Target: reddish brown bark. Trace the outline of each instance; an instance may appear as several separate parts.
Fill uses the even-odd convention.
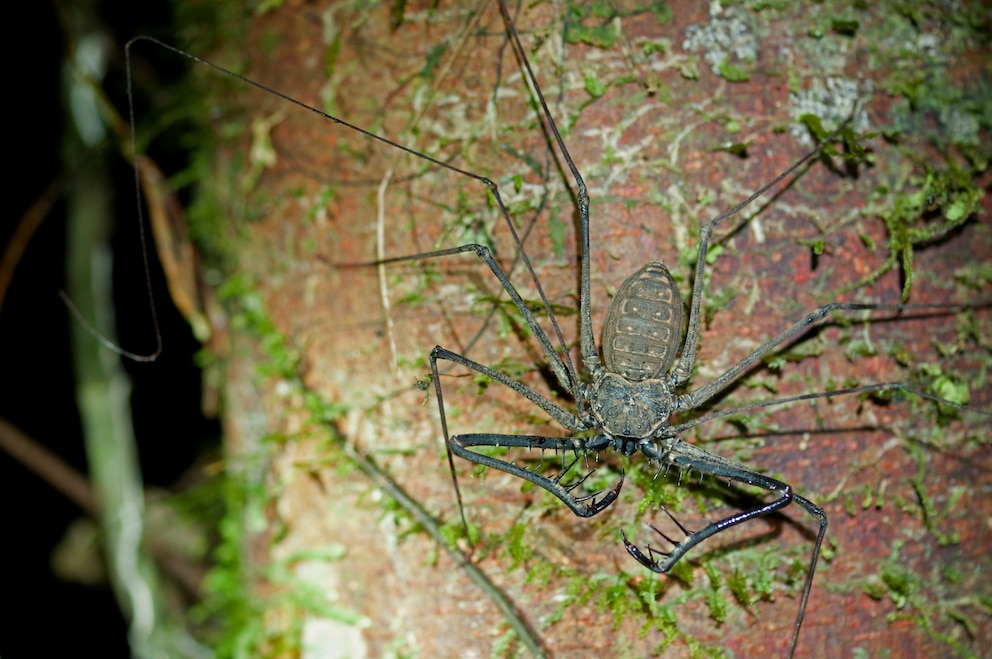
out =
[[[563,22],[555,6],[524,11],[517,22],[543,88],[559,121],[570,125],[564,138],[592,196],[593,311],[597,337],[610,295],[631,272],[659,257],[689,285],[676,248],[693,249],[695,228],[782,171],[809,150],[790,133],[790,90],[807,90],[833,77],[857,81],[871,127],[889,125],[898,99],[879,90],[895,73],[872,56],[886,16],[863,14],[854,37],[832,31],[827,7],[707,15],[705,3],[676,2],[665,25],[648,12],[619,19],[623,36],[607,49],[570,44],[558,70]],[[512,262],[513,246],[480,185],[373,144],[359,135],[289,110],[278,99],[254,97],[248,102],[263,118],[286,112],[271,133],[279,159],[246,197],[260,221],[246,225],[240,270],[254,278],[269,314],[302,357],[299,375],[310,390],[349,409],[338,424],[346,439],[374,456],[412,496],[445,521],[457,518],[434,399],[412,385],[427,374],[426,357],[435,344],[466,351],[500,286],[472,255],[437,261],[438,276],[428,282],[416,262],[386,269],[400,370],[390,366],[390,337],[375,269],[332,266],[375,260],[376,186],[393,169],[384,212],[387,257],[421,252],[492,237],[504,266]],[[757,422],[751,447],[711,441],[705,447],[780,477],[826,508],[833,559],[821,560],[799,646],[799,656],[843,656],[861,648],[871,656],[934,656],[948,654],[942,634],[976,655],[991,641],[986,611],[989,527],[987,422],[972,416],[938,428],[927,406],[837,399],[777,411]],[[573,311],[577,292],[574,206],[558,170],[539,177],[545,143],[492,2],[476,23],[456,8],[409,8],[403,26],[390,29],[386,7],[360,13],[306,3],[271,11],[252,23],[249,76],[316,105],[326,84],[333,90],[333,114],[493,180],[515,201],[513,173],[522,176],[523,190],[549,190],[548,206],[525,245],[552,305]],[[342,543],[348,551],[316,584],[335,584],[340,604],[372,618],[360,641],[374,657],[392,647],[419,651],[422,656],[488,656],[506,627],[499,613],[429,538],[393,521],[364,478],[330,462],[319,440],[294,435],[307,422],[298,397],[280,396],[276,379],[253,376],[252,362],[265,352],[251,340],[235,336],[229,369],[228,412],[232,453],[242,453],[268,431],[292,437],[276,451],[267,478],[274,493],[267,521],[282,532],[258,541],[260,563],[313,546]],[[817,164],[790,188],[747,209],[761,214],[727,239],[712,269],[710,300],[731,289],[736,295],[717,305],[703,331],[696,383],[706,382],[754,348],[883,263],[890,238],[871,209],[881,185],[895,194],[911,194],[906,175],[924,170],[885,141],[874,139],[875,167],[859,167],[856,178]],[[649,578],[618,543],[620,525],[642,542],[653,538],[636,513],[642,487],[628,482],[620,501],[596,519],[582,520],[542,492],[521,492],[521,481],[492,471],[482,481],[458,463],[468,517],[492,539],[524,523],[523,546],[535,553],[517,568],[505,545],[481,544],[475,562],[512,598],[555,656],[649,655],[663,641],[645,609],[615,616],[598,598],[624,572],[631,588]],[[718,406],[760,395],[785,395],[861,383],[907,380],[919,364],[937,364],[973,383],[972,405],[989,410],[988,351],[968,338],[953,355],[941,356],[934,344],[956,344],[958,319],[953,314],[821,330],[817,356],[749,375]],[[778,569],[774,599],[746,609],[723,587],[729,617],[718,625],[704,602],[707,575],[697,566],[694,587],[662,576],[656,603],[673,606],[684,637],[738,656],[784,655],[796,612],[798,587],[781,585],[786,568]],[[987,213],[915,253],[912,303],[986,300],[989,289],[966,290],[953,280],[964,264],[987,262],[992,249]],[[445,377],[448,420],[454,432],[561,432],[525,401],[492,384],[481,396],[471,377]],[[688,558],[710,561],[725,578],[749,556],[784,553],[804,566],[812,549],[813,521],[799,509],[709,541]],[[755,61],[730,60],[750,73],[748,81],[729,83],[684,44],[693,29],[718,21],[740,21],[759,46]],[[539,349],[515,328],[492,321],[468,355],[482,363],[522,366],[521,381],[544,392]],[[905,570],[915,589],[903,611],[864,592],[889,562]],[[843,300],[897,302],[902,283],[895,269],[875,283],[841,295]],[[928,154],[940,136],[921,112],[918,131],[901,136],[912,152]],[[550,621],[566,594],[563,570],[591,588]],[[699,443],[740,434],[735,427],[715,422],[686,438]],[[928,531],[911,480],[917,474],[938,515]],[[879,354],[849,359],[839,340],[870,338]],[[577,345],[577,314],[568,310],[558,317],[567,340]],[[967,77],[975,54],[963,53],[947,75]],[[334,46],[323,43],[322,15],[341,30]],[[679,515],[689,524],[703,523],[694,498]],[[713,148],[729,142],[748,144],[746,159]],[[537,296],[518,266],[513,276],[527,300]],[[644,57],[644,41],[667,39],[667,50]],[[495,124],[485,122],[487,102],[500,89]],[[593,101],[586,80],[610,83],[603,96]],[[895,345],[910,355],[907,369],[885,352]],[[975,321],[987,343],[989,314],[980,309]],[[931,633],[912,620],[886,620],[901,613],[930,621]],[[665,656],[688,655],[687,641],[678,639]],[[827,249],[814,257],[808,243],[821,238]],[[323,184],[334,188],[329,202],[317,204]],[[961,539],[944,547],[936,536],[953,532]],[[550,565],[551,580],[527,579]],[[564,241],[556,246],[555,221],[564,224]],[[664,524],[662,513],[648,513],[642,521]],[[962,612],[975,626],[955,622],[952,611]],[[870,236],[879,249],[868,251],[860,235]],[[806,34],[826,25],[822,40]]]

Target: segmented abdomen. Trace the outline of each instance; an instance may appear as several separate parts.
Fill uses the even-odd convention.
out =
[[[616,373],[632,381],[640,381],[657,377],[668,371],[675,358],[682,332],[683,312],[681,296],[668,268],[661,261],[652,261],[625,280],[617,292],[608,311],[603,331],[603,350],[605,367],[610,372]]]

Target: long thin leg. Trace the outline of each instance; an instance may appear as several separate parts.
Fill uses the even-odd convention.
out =
[[[946,309],[961,308],[955,305],[898,305],[855,303],[831,303],[819,307],[799,321],[756,349],[714,380],[706,384],[678,397],[677,411],[685,411],[698,407],[725,389],[735,380],[766,355],[774,351],[783,344],[801,335],[828,316],[831,311],[883,310],[898,311],[909,309]],[[881,388],[887,388],[891,385],[885,384]]]
[[[944,399],[921,390],[898,382],[887,382],[822,392],[813,392],[769,400],[757,401],[703,415],[682,424],[665,429],[665,437],[677,437],[686,430],[720,417],[730,416],[757,409],[795,402],[849,395],[889,391],[900,391],[960,410],[975,414],[992,417],[992,412]]]
[[[579,381],[569,357],[567,349],[556,322],[554,327],[562,349],[562,355],[556,351],[548,335],[538,323],[535,316],[493,256],[489,248],[480,244],[467,244],[461,246],[424,253],[389,258],[374,262],[377,265],[408,261],[421,260],[472,252],[488,266],[519,311],[544,352],[549,366],[553,371],[560,386],[576,400],[580,398],[578,394]],[[348,266],[355,267],[370,265],[374,263],[353,263]],[[542,299],[546,299],[541,292]]]
[[[794,655],[797,645],[800,631],[810,594],[815,571],[828,523],[824,510],[804,498],[793,494],[794,501],[819,520],[819,528],[806,578],[799,608],[790,645],[789,655],[790,659]]]
[[[854,115],[853,111],[843,124],[819,143],[815,149],[753,193],[749,197],[707,222],[700,232],[696,265],[688,324],[689,328],[679,361],[669,376],[669,384],[673,387],[682,387],[689,379],[693,371],[699,336],[698,329],[699,325],[701,301],[703,294],[704,276],[709,239],[716,225],[726,219],[735,215],[780,182],[823,151],[824,147],[836,139],[843,131]]]
[[[467,533],[469,528],[464,512],[464,507],[453,459],[453,453],[474,462],[494,467],[529,480],[561,498],[568,506],[573,507],[556,489],[557,483],[505,462],[488,458],[467,450],[456,448],[448,431],[443,395],[437,361],[444,360],[454,362],[501,383],[534,403],[564,427],[574,432],[586,429],[585,424],[576,416],[529,388],[494,369],[452,352],[440,346],[436,346],[430,353],[431,370],[450,470],[463,525]],[[611,500],[604,505],[608,505],[619,494],[619,484]],[[561,447],[568,450],[574,448],[570,445]],[[514,291],[511,285],[507,292]],[[487,460],[492,460],[495,464],[489,464]],[[514,436],[500,436],[508,439]]]
[[[209,68],[223,75],[270,94],[319,117],[357,132],[370,139],[400,150],[451,172],[480,182],[490,190],[504,220],[512,235],[520,257],[524,263],[541,299],[561,349],[561,356],[556,360],[549,360],[563,386],[573,393],[578,381],[577,372],[573,364],[555,315],[523,247],[522,242],[510,217],[497,184],[492,180],[417,151],[338,118],[275,89],[261,84],[230,70],[179,49],[152,37],[140,36],[129,41],[125,46],[125,55],[130,63],[131,50],[138,43],[147,42]],[[145,356],[131,354],[105,341],[108,347],[136,361],[153,361],[161,351],[161,338],[158,331],[158,324],[154,319],[156,311],[153,303],[151,311],[156,331],[157,345],[155,353]],[[129,104],[131,116],[132,151],[136,153],[134,130],[133,108]],[[141,192],[137,187],[137,203],[139,220],[141,216]],[[71,310],[79,316],[70,300],[64,297]],[[131,68],[129,63],[127,68],[129,85]],[[501,281],[506,289],[507,280],[504,275]],[[503,13],[506,18],[506,10],[501,1]],[[138,222],[143,233],[143,221]],[[548,347],[542,343],[546,353]]]
[[[819,153],[833,136],[831,136],[812,151],[741,202],[707,222],[701,230],[699,235],[697,259],[688,322],[688,331],[679,361],[670,374],[669,379],[671,387],[682,387],[689,379],[693,371],[699,336],[699,325],[701,302],[703,295],[704,276],[709,239],[716,225],[726,219],[735,215]]]
[[[584,180],[574,163],[562,138],[528,60],[504,1],[500,0],[499,5],[515,54],[525,70],[527,80],[530,84],[532,93],[541,106],[544,118],[557,143],[576,184],[577,192],[576,200],[580,218],[580,277],[580,349],[583,363],[590,374],[595,374],[601,366],[592,330],[590,292],[591,287],[590,260],[589,196]]]
[[[576,416],[542,395],[492,368],[471,360],[440,346],[436,346],[430,353],[430,359],[432,367],[432,375],[437,389],[439,385],[439,375],[436,370],[436,360],[446,360],[459,364],[488,377],[510,388],[536,405],[549,415],[570,432],[576,432],[586,429],[586,425]],[[442,407],[441,413],[443,418],[444,412]],[[440,402],[440,391],[438,397]]]

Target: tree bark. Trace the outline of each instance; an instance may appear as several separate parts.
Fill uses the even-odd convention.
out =
[[[664,259],[688,299],[699,226],[770,180],[813,148],[806,131],[795,126],[803,108],[837,125],[853,111],[856,130],[887,132],[868,140],[872,166],[819,161],[718,228],[694,387],[706,383],[817,306],[835,300],[898,303],[908,272],[897,265],[871,283],[862,283],[914,229],[942,234],[913,250],[910,303],[988,302],[989,284],[968,265],[989,264],[989,207],[957,228],[936,229],[954,213],[938,201],[903,222],[900,236],[883,222],[922,190],[927,171],[948,173],[953,161],[976,190],[989,178],[960,154],[988,154],[987,126],[967,149],[946,118],[965,106],[938,107],[900,87],[915,68],[952,89],[969,89],[985,47],[949,42],[955,22],[936,14],[920,24],[877,7],[838,17],[827,4],[708,12],[706,3],[672,2],[668,18],[649,11],[601,16],[550,4],[521,8],[516,23],[542,89],[592,197],[592,298],[596,340],[611,295],[625,278],[651,259]],[[390,263],[381,284],[376,267],[344,267],[377,260],[376,221],[382,221],[386,258],[488,242],[508,271],[516,250],[485,186],[246,88],[233,101],[248,109],[257,135],[270,134],[276,162],[242,169],[235,227],[242,285],[234,299],[226,384],[228,447],[233,460],[266,456],[253,478],[264,488],[264,525],[250,544],[257,566],[279,566],[370,624],[349,627],[301,607],[304,647],[347,647],[350,656],[411,652],[437,657],[498,655],[508,627],[498,610],[446,554],[343,456],[310,414],[317,400],[344,441],[369,455],[427,510],[457,530],[458,515],[433,390],[423,391],[429,351],[437,344],[500,368],[528,386],[553,397],[543,354],[487,269],[472,255]],[[905,657],[977,653],[992,641],[987,611],[991,500],[979,486],[990,469],[988,416],[938,417],[928,402],[848,397],[774,409],[749,419],[705,424],[684,439],[791,483],[796,492],[824,506],[831,523],[799,642],[798,656],[843,656],[859,650]],[[500,472],[478,473],[460,460],[456,465],[468,519],[483,531],[472,561],[508,595],[553,656],[684,656],[696,645],[740,657],[786,653],[816,524],[798,508],[717,536],[690,553],[682,578],[654,576],[634,563],[618,541],[621,527],[640,544],[664,545],[645,524],[670,525],[663,511],[637,509],[648,487],[683,501],[673,513],[691,529],[736,510],[720,484],[642,466],[613,507],[593,519],[577,519],[556,499]],[[525,246],[578,364],[577,215],[566,168],[553,162],[494,2],[479,8],[409,6],[398,21],[385,6],[364,10],[319,3],[288,3],[251,20],[247,76],[400,144],[497,182],[522,233],[535,220]],[[816,329],[779,368],[755,368],[713,405],[718,410],[752,400],[879,382],[906,382],[935,367],[970,387],[971,406],[989,411],[989,310],[873,314],[890,320]],[[457,370],[441,377],[451,432],[565,433],[523,398]],[[639,462],[598,455],[605,486]],[[293,592],[295,582],[268,572],[259,591]],[[526,300],[539,300],[521,265],[510,274]],[[301,558],[309,549],[343,546],[342,558]],[[747,607],[727,584],[737,575],[746,579]],[[887,40],[915,34],[917,45],[901,52]],[[293,627],[274,610],[266,622],[288,634]],[[262,330],[251,307],[256,301],[275,327]],[[722,149],[744,144],[746,157]]]

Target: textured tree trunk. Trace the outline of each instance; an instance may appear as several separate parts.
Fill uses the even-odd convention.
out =
[[[381,281],[376,267],[342,267],[377,260],[377,221],[383,229],[382,255],[395,257],[476,242],[490,243],[506,270],[514,260],[515,248],[484,184],[401,153],[251,89],[229,94],[250,116],[239,151],[219,154],[225,163],[242,158],[228,224],[238,258],[227,353],[226,422],[232,469],[242,465],[250,500],[261,506],[245,548],[257,569],[268,629],[322,656],[332,646],[348,657],[416,654],[431,657],[509,655],[505,617],[456,563],[345,456],[331,430],[372,458],[414,499],[457,532],[458,515],[433,390],[416,387],[429,374],[428,355],[436,343],[502,369],[528,386],[552,397],[545,357],[491,274],[472,254],[389,264]],[[829,2],[760,11],[738,6],[708,15],[706,3],[674,2],[668,8],[607,16],[546,4],[521,10],[517,22],[530,61],[592,198],[592,301],[597,337],[611,295],[625,278],[653,258],[667,262],[688,298],[698,226],[776,176],[813,147],[797,116],[808,111],[835,125],[854,112],[854,128],[890,133],[867,141],[874,166],[815,163],[787,188],[783,185],[719,228],[693,387],[709,381],[818,305],[834,300],[898,302],[908,271],[897,266],[870,283],[862,283],[913,230],[938,235],[916,246],[909,303],[988,301],[989,209],[955,228],[951,197],[941,197],[887,231],[885,221],[921,194],[928,167],[946,178],[957,161],[966,189],[989,183],[970,163],[988,157],[988,127],[978,124],[969,145],[967,105],[943,104],[936,84],[967,91],[983,57],[946,15],[912,21],[881,8],[835,15]],[[938,420],[930,403],[847,396],[702,425],[685,439],[793,484],[795,491],[824,506],[831,523],[799,643],[799,656],[980,654],[989,643],[989,569],[988,416]],[[620,527],[640,544],[665,545],[645,524],[678,534],[662,511],[637,509],[647,490],[662,490],[674,514],[691,529],[733,512],[722,483],[676,474],[603,453],[595,479],[608,488],[625,467],[629,477],[619,501],[595,519],[578,519],[554,498],[507,475],[456,461],[468,519],[483,531],[471,560],[504,591],[553,656],[684,656],[697,646],[739,657],[786,653],[816,525],[798,508],[717,536],[690,553],[680,578],[655,576],[635,563],[620,545]],[[578,361],[576,213],[566,168],[549,162],[549,152],[494,1],[477,9],[415,2],[398,17],[388,9],[298,2],[251,19],[247,76],[370,131],[497,182],[522,233],[535,220],[525,247]],[[720,410],[748,400],[915,378],[938,367],[971,388],[971,406],[989,410],[989,311],[910,314],[892,320],[815,330],[780,368],[755,368],[713,405]],[[494,382],[484,387],[462,369],[441,377],[451,432],[565,434],[539,410]],[[249,125],[254,127],[256,152],[277,155],[267,166],[248,162]],[[539,296],[518,264],[510,274],[526,300]],[[746,157],[718,147],[746,144]],[[328,423],[312,422],[319,407]]]

